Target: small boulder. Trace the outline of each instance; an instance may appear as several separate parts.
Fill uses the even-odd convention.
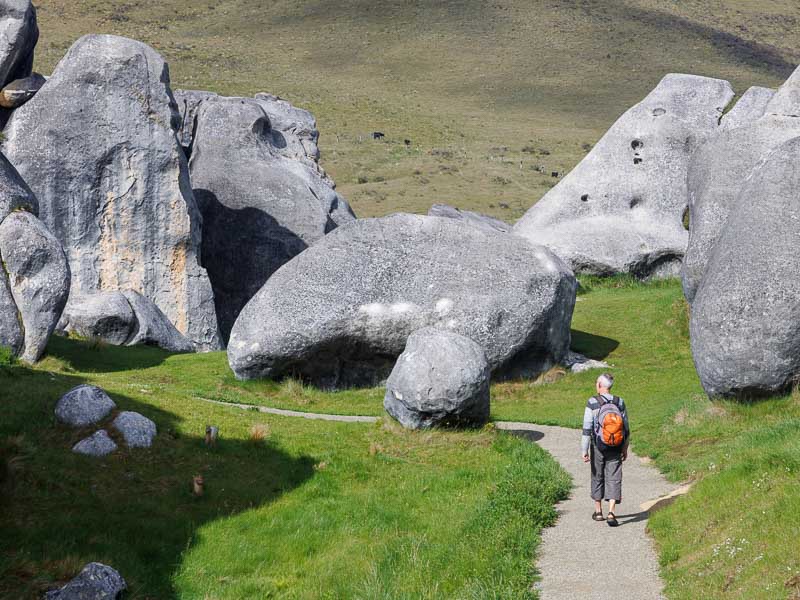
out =
[[[511,231],[512,227],[503,221],[477,212],[463,210],[444,204],[433,204],[429,210],[428,215],[455,219],[464,221],[468,225],[478,228],[491,233],[507,233]]]
[[[123,436],[128,447],[133,448],[149,448],[152,444],[157,432],[156,424],[151,420],[138,413],[129,411],[122,411],[115,419],[112,424]]]
[[[104,564],[94,562],[86,565],[82,570],[79,575],[60,589],[48,592],[45,596],[45,600],[118,600],[127,588],[127,584],[121,575],[114,569]]]
[[[452,332],[430,328],[424,328],[411,334],[387,381],[384,405],[386,411],[406,428],[423,429],[437,426],[482,425],[488,421],[490,405],[490,367],[485,353],[481,346],[469,338]]]
[[[17,210],[5,218],[0,225],[0,253],[4,274],[0,276],[7,276],[9,289],[18,310],[24,336],[24,346],[20,355],[21,359],[30,363],[37,362],[45,350],[47,343],[57,324],[68,298],[70,287],[70,271],[64,251],[60,243],[32,213]]]
[[[100,430],[92,435],[80,441],[73,446],[72,451],[76,453],[90,456],[101,457],[113,453],[118,447],[105,430]]]
[[[83,384],[71,389],[59,399],[55,409],[55,414],[58,420],[73,427],[81,427],[98,423],[107,417],[116,407],[114,401],[101,389],[95,386]]]
[[[71,295],[65,308],[58,328],[67,333],[73,333],[81,337],[89,339],[98,339],[113,345],[124,345],[132,336],[137,327],[136,317],[130,304],[125,296],[118,291],[91,293],[78,293]]]
[[[20,107],[32,98],[41,88],[45,84],[46,80],[43,76],[37,73],[34,73],[29,76],[21,79],[17,79],[13,81],[0,90],[0,107],[8,109],[14,109]]]
[[[567,368],[573,373],[580,373],[595,369],[606,369],[610,368],[610,365],[604,361],[593,360],[579,353],[571,351],[567,354],[563,364]]]

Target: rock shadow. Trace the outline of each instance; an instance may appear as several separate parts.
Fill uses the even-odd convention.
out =
[[[571,332],[572,339],[571,344],[571,350],[584,355],[591,359],[598,360],[602,360],[609,356],[619,345],[619,341],[605,337],[574,329]]]
[[[0,448],[14,448],[15,472],[0,483],[0,598],[36,598],[74,577],[84,564],[95,560],[115,567],[127,581],[130,597],[168,599],[178,597],[173,581],[184,554],[197,542],[199,530],[204,524],[268,504],[312,477],[314,460],[306,456],[293,456],[267,440],[258,441],[226,439],[222,434],[215,449],[207,449],[203,442],[203,424],[190,434],[180,431],[181,416],[117,393],[110,393],[120,410],[136,410],[156,422],[159,433],[151,449],[128,449],[110,425],[113,415],[99,425],[76,430],[55,422],[52,409],[63,393],[84,381],[81,377],[38,371],[19,365],[0,368],[0,386],[4,415],[0,423]],[[104,426],[120,448],[105,458],[84,457],[69,451],[76,442]],[[204,477],[205,493],[199,498],[191,492],[195,475]],[[9,456],[0,452],[0,460]]]
[[[195,188],[194,193],[203,215],[202,263],[207,271],[213,288],[218,324],[224,343],[228,343],[231,330],[239,314],[246,304],[261,288],[276,270],[307,248],[307,244],[292,231],[282,226],[266,212],[256,207],[231,208],[221,203],[212,191]]]
[[[106,373],[149,368],[160,365],[169,357],[175,354],[154,346],[143,345],[131,346],[118,346],[56,335],[52,335],[49,341],[45,356],[50,356],[63,361],[71,368],[76,371],[88,373]]]

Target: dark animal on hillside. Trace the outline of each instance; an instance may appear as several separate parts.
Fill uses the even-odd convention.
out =
[[[376,131],[372,133],[372,135],[373,139],[377,140],[382,139],[385,137],[385,133]]]

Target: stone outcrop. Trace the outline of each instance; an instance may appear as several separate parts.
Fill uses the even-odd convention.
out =
[[[5,86],[13,80],[28,77],[31,73],[34,57],[34,50],[38,40],[39,33],[36,17],[36,11],[30,0],[0,0],[0,88]]]
[[[121,598],[123,592],[128,588],[124,579],[115,569],[103,564],[95,562],[86,565],[76,577],[60,589],[47,592],[44,600],[117,600]]]
[[[433,204],[429,210],[428,215],[430,216],[450,218],[464,221],[467,224],[477,228],[488,232],[501,233],[507,233],[511,231],[512,227],[503,221],[477,212],[462,210],[448,205],[440,204]]]
[[[84,384],[71,389],[58,400],[55,410],[55,415],[59,421],[73,427],[82,427],[98,423],[104,419],[116,408],[116,404],[103,390],[95,386]]]
[[[185,157],[175,135],[180,119],[169,86],[169,71],[162,57],[143,43],[110,35],[88,35],[75,42],[43,87],[30,101],[14,111],[5,130],[4,151],[39,198],[39,217],[63,244],[72,272],[72,287],[80,293],[133,289],[152,300],[199,349],[220,348],[211,284],[200,262],[201,220],[190,185]]]
[[[800,255],[800,227],[800,137],[795,137],[774,149],[755,170],[741,189],[741,201],[735,205],[712,251],[692,305],[690,328],[693,357],[703,387],[710,396],[752,397],[772,394],[788,389],[800,375]]]
[[[277,269],[339,225],[355,218],[347,203],[335,192],[330,182],[306,161],[286,153],[285,135],[273,128],[261,100],[210,96],[201,101],[194,117],[190,170],[195,196],[202,212],[204,225],[202,257],[213,286],[220,331],[226,340],[239,312]],[[194,110],[189,103],[197,94],[185,97],[186,111]],[[283,141],[280,146],[275,140],[278,135]]]
[[[743,188],[758,164],[777,147],[790,139],[800,135],[800,74],[799,69],[783,84],[766,105],[763,116],[739,127],[719,132],[699,148],[690,161],[687,180],[689,189],[690,236],[682,271],[683,290],[687,299],[692,304],[712,250],[722,232],[731,210],[737,203]],[[750,198],[742,197],[742,201],[751,202]]]
[[[137,292],[128,290],[109,292],[100,292],[88,294],[75,294],[70,297],[59,324],[59,329],[65,333],[73,333],[83,338],[98,339],[113,345],[152,345],[174,352],[190,352],[193,348],[191,342],[179,332],[163,313],[154,303]]]
[[[453,219],[400,214],[383,218],[358,220],[332,232],[278,270],[242,311],[233,329],[228,349],[229,364],[240,379],[297,375],[329,388],[378,383],[388,374],[412,331],[432,325],[469,337],[484,347],[492,371],[504,375],[535,375],[558,363],[569,349],[569,327],[574,306],[577,283],[570,269],[546,248],[535,246],[520,237],[483,232]]]
[[[482,425],[488,421],[490,408],[490,367],[484,351],[476,342],[463,336],[449,331],[432,328],[424,328],[411,334],[387,381],[384,405],[386,411],[406,428],[422,429],[440,426],[471,426]]]
[[[581,162],[555,187],[530,209],[514,227],[514,233],[550,248],[577,272],[601,275],[628,273],[641,278],[677,275],[689,236],[682,223],[688,200],[686,177],[688,162],[695,149],[716,130],[723,110],[735,95],[727,81],[690,75],[670,74],[641,102],[627,111],[608,131]]]

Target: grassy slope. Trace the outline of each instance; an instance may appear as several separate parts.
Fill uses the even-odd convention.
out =
[[[728,78],[740,92],[752,84],[775,86],[790,72],[800,47],[799,6],[790,0],[689,0],[678,3],[653,0],[498,0],[490,3],[479,0],[382,0],[277,0],[271,3],[252,0],[160,1],[39,0],[41,35],[36,67],[48,73],[78,36],[91,32],[115,33],[147,41],[170,60],[174,84],[242,96],[267,89],[315,111],[322,131],[323,162],[362,217],[403,210],[424,213],[433,202],[448,202],[514,221],[557,181],[549,173],[568,171],[621,113],[644,96],[665,73],[678,71]],[[374,129],[387,133],[387,140],[378,143],[365,138]]]
[[[194,400],[180,382],[193,379],[193,390],[204,391],[206,366],[218,360],[216,355],[171,356],[154,349],[95,348],[81,342],[55,339],[39,368],[0,367],[0,569],[0,599],[36,598],[55,582],[71,578],[87,561],[98,560],[119,568],[131,587],[130,599],[232,598],[525,598],[533,578],[532,559],[540,529],[555,519],[554,503],[569,490],[569,479],[546,453],[525,441],[492,431],[412,433],[393,425],[336,424],[266,416],[255,412],[217,406]],[[122,410],[138,410],[157,422],[160,433],[152,450],[123,450],[105,459],[84,458],[68,452],[71,445],[95,429],[74,431],[55,422],[52,409],[61,393],[81,382],[97,382],[110,392]],[[213,451],[204,447],[201,437],[208,422],[220,426],[221,442]],[[205,477],[206,495],[198,499],[190,493],[192,479],[197,473]]]

